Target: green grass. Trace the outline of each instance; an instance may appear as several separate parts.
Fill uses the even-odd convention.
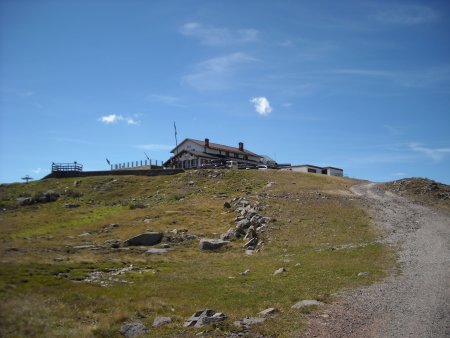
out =
[[[9,209],[0,213],[0,246],[2,268],[0,272],[0,336],[36,337],[45,336],[110,337],[119,336],[118,331],[127,320],[139,320],[150,327],[156,315],[172,316],[174,322],[161,328],[148,330],[151,337],[176,336],[194,336],[199,330],[182,328],[183,321],[196,311],[209,308],[226,313],[228,321],[218,324],[214,336],[234,329],[230,323],[246,316],[253,316],[267,307],[278,307],[282,311],[276,319],[254,327],[252,333],[283,337],[298,336],[304,324],[301,311],[289,308],[301,299],[320,299],[327,302],[332,300],[332,294],[340,290],[379,280],[393,267],[394,256],[391,251],[373,242],[378,236],[365,211],[349,195],[349,187],[357,182],[347,179],[286,172],[224,170],[217,178],[209,177],[210,171],[189,172],[169,177],[105,177],[83,178],[74,186],[75,178],[0,186],[1,202]],[[241,241],[234,242],[226,249],[214,253],[200,252],[197,240],[175,245],[173,250],[164,255],[149,256],[136,249],[126,251],[98,250],[72,250],[73,246],[87,241],[102,244],[111,237],[123,240],[147,230],[162,231],[186,229],[188,233],[215,238],[232,226],[235,214],[224,210],[223,203],[241,195],[266,207],[261,213],[274,219],[265,237],[263,251],[252,256],[244,255]],[[132,271],[122,276],[128,283],[115,283],[107,287],[81,282],[90,272],[121,268],[131,265],[146,268],[146,272]],[[51,190],[62,194],[58,202],[15,208],[15,201],[18,196]],[[73,202],[81,205],[76,209],[64,209],[63,204]],[[109,232],[102,231],[111,222],[120,225]],[[280,267],[288,269],[285,274],[273,276],[273,272]],[[361,271],[369,271],[369,276],[363,278],[356,276]],[[347,244],[355,245],[350,249],[334,249]],[[247,269],[252,270],[246,277],[238,274]],[[130,208],[130,204],[139,204],[145,208]],[[66,196],[67,187],[73,191]]]

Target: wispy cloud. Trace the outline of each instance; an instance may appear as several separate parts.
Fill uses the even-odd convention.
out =
[[[407,25],[414,25],[427,23],[436,21],[439,17],[438,12],[432,8],[427,6],[417,5],[412,5],[406,4],[404,5],[391,5],[380,7],[375,15],[375,19],[380,22],[388,24]]]
[[[147,100],[152,101],[163,103],[172,106],[176,106],[178,107],[182,106],[181,102],[181,98],[173,96],[168,95],[152,94],[151,94],[146,97]]]
[[[263,116],[267,116],[268,115],[272,112],[272,108],[269,101],[266,97],[254,97],[249,101],[254,104],[255,111],[259,114]]]
[[[39,167],[37,168],[31,169],[31,172],[36,175],[46,174],[50,172],[48,169],[44,169]]]
[[[417,143],[413,143],[409,144],[410,151],[411,150],[417,152],[426,156],[437,162],[441,160],[446,156],[450,154],[450,147],[448,148],[432,148],[426,147],[421,144]]]
[[[180,32],[184,35],[190,37],[198,38],[202,44],[213,46],[217,46],[241,43],[253,42],[258,40],[258,31],[254,29],[246,29],[232,30],[228,28],[210,26],[206,26],[196,22],[189,22],[182,26]]]
[[[153,151],[169,151],[173,149],[174,147],[173,145],[159,144],[141,144],[143,145],[139,145],[135,146],[136,148],[144,150]]]
[[[114,124],[120,122],[125,122],[126,124],[133,125],[138,125],[139,123],[134,119],[133,118],[115,114],[110,114],[101,117],[97,120],[105,124]]]
[[[232,83],[237,70],[246,64],[257,61],[256,59],[242,52],[237,52],[235,53],[209,59],[198,64],[194,68],[193,72],[183,77],[182,81],[192,87],[200,91],[228,89]]]
[[[328,72],[330,75],[347,76],[352,76],[364,78],[375,78],[392,82],[403,87],[423,88],[427,87],[431,87],[439,85],[442,90],[442,85],[450,82],[450,65],[441,65],[441,66],[425,69],[416,69],[409,71],[399,71],[376,69],[347,68],[335,69]]]

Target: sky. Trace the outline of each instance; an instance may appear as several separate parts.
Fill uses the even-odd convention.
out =
[[[52,162],[77,162],[84,165],[84,170],[108,170],[108,164],[145,160],[146,154],[155,161],[167,160],[175,144],[174,121],[179,142],[187,137],[238,147],[239,142],[253,152],[271,157],[279,163],[342,167],[346,176],[379,182],[411,177],[427,177],[450,185],[450,1],[345,0],[339,1],[239,0],[208,1],[170,0],[0,0],[0,183],[17,182],[26,174],[38,180],[50,172]]]

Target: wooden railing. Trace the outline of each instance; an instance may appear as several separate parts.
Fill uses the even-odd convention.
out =
[[[52,172],[79,172],[83,171],[83,165],[76,162],[72,162],[74,163],[52,163]]]

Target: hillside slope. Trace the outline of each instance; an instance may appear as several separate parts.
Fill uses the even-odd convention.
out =
[[[119,330],[126,322],[140,322],[148,328],[147,337],[189,337],[201,332],[206,336],[229,336],[235,334],[289,337],[298,335],[304,327],[304,314],[315,308],[291,309],[294,303],[307,299],[329,302],[338,290],[370,283],[383,277],[392,266],[394,258],[391,252],[379,243],[380,236],[360,203],[349,190],[357,181],[340,178],[298,173],[269,171],[204,170],[188,172],[168,177],[90,177],[78,179],[54,179],[36,182],[0,186],[0,248],[2,268],[0,272],[0,336],[38,337],[43,336],[111,337],[120,336]],[[222,249],[215,251],[199,250],[200,238],[218,238],[230,228],[235,228],[238,214],[232,205],[236,198],[244,198],[266,221],[255,250],[246,252],[242,238],[232,241]],[[225,313],[226,320],[201,328],[183,328],[184,321],[195,312],[206,308]],[[152,247],[124,246],[124,240],[148,231],[164,233],[163,242]],[[232,322],[253,316],[269,307],[277,307],[282,312],[260,324],[244,327],[236,327]],[[172,322],[157,328],[151,328],[156,316],[171,317]],[[165,253],[148,253],[149,248],[167,249]],[[283,267],[285,272],[274,275],[274,271]]]

